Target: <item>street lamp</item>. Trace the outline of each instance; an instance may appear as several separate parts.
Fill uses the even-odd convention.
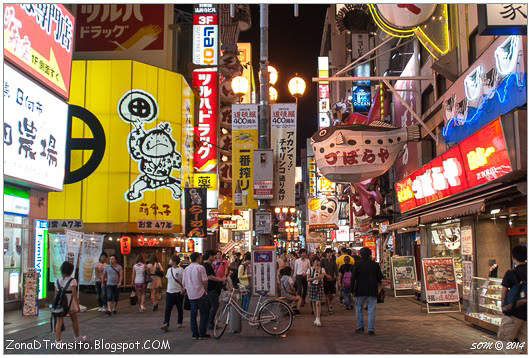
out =
[[[275,209],[275,213],[278,214],[281,212],[281,208],[280,207],[276,207]]]
[[[288,88],[292,96],[294,96],[298,102],[298,98],[302,96],[304,93],[306,88],[306,84],[304,80],[300,77],[296,76],[292,78],[291,78],[288,84]]]
[[[232,79],[231,83],[231,87],[234,93],[240,97],[240,101],[242,96],[248,93],[249,88],[249,84],[248,79],[242,76],[237,76]]]
[[[278,98],[278,93],[276,89],[272,86],[270,86],[269,89],[269,98],[271,103],[276,103],[276,102]]]
[[[269,76],[269,84],[271,85],[275,85],[278,79],[278,72],[273,66],[269,65],[268,64],[267,68]]]
[[[296,210],[293,206],[291,209],[290,207],[290,213],[293,214],[297,211]]]
[[[287,212],[288,214],[288,208],[287,207],[283,207],[282,210],[282,212],[286,214]]]

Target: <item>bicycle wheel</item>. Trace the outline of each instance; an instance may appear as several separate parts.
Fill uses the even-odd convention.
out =
[[[221,338],[224,333],[229,322],[230,308],[230,303],[229,305],[228,303],[224,305],[222,309],[218,309],[215,319],[214,324],[213,334],[214,338],[218,339]]]
[[[283,334],[289,330],[293,321],[293,314],[289,306],[285,302],[277,300],[272,300],[263,305],[259,312],[259,322],[262,329],[267,333],[271,335],[279,335]]]

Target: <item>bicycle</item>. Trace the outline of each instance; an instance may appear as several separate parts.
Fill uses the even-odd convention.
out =
[[[260,296],[257,304],[253,313],[244,310],[234,298],[235,288],[233,288],[228,299],[223,306],[218,311],[215,318],[213,333],[214,338],[218,339],[222,337],[229,322],[230,313],[233,308],[237,313],[251,325],[258,325],[267,333],[274,336],[281,335],[289,330],[293,322],[293,313],[289,305],[285,302],[277,298],[268,299],[261,301],[268,296],[268,292],[264,291],[258,292]]]

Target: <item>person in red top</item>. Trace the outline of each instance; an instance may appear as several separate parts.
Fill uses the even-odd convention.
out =
[[[212,264],[212,267],[214,271],[217,278],[224,279],[227,277],[229,270],[229,265],[228,261],[223,258],[222,252],[218,250],[216,253],[216,255],[215,259]]]

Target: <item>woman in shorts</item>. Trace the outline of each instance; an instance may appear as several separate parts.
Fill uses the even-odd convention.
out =
[[[293,278],[291,277],[292,271],[289,266],[284,266],[280,271],[280,281],[281,295],[292,308],[294,303],[296,304],[296,308],[294,310],[294,314],[300,314],[300,309],[302,302],[301,296],[297,295],[294,285]]]
[[[312,305],[313,310],[315,317],[315,321],[312,323],[319,328],[321,325],[320,317],[321,309],[321,303],[324,299],[324,292],[323,279],[325,275],[325,269],[321,265],[319,257],[315,256],[312,262],[312,266],[307,271],[307,275],[309,286],[309,299]]]
[[[146,279],[146,267],[143,256],[139,255],[137,258],[136,264],[133,267],[133,275],[132,279],[134,284],[134,288],[139,300],[139,311],[141,312],[145,311],[144,305],[145,299]]]

